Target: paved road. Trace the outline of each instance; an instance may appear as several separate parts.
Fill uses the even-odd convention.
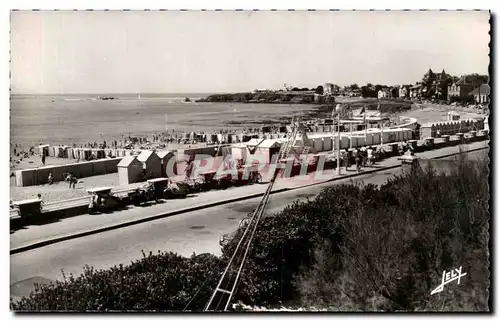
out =
[[[46,279],[53,280],[61,277],[61,267],[67,273],[79,274],[86,263],[98,269],[106,268],[121,263],[125,264],[142,257],[141,250],[157,252],[159,250],[176,252],[182,255],[207,252],[216,254],[220,254],[218,240],[221,235],[231,232],[236,228],[240,220],[257,206],[259,199],[253,199],[161,219],[116,230],[106,232],[55,244],[10,256],[11,262],[11,292],[16,295],[27,294],[35,277],[38,281]],[[390,177],[401,172],[399,168],[360,176],[356,178],[336,181],[320,185],[271,195],[268,213],[279,211],[295,200],[314,196],[327,186],[345,183],[365,183],[382,184]],[[480,152],[470,153],[471,158],[476,157]]]

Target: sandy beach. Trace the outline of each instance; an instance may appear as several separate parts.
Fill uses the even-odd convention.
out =
[[[161,96],[143,96],[139,99],[128,96],[120,97],[116,100],[92,100],[92,96],[37,96],[13,96],[11,100],[11,144],[20,144],[24,147],[37,146],[40,142],[50,144],[84,144],[88,142],[120,140],[125,136],[150,136],[156,133],[175,130],[177,132],[212,132],[229,128],[243,129],[247,127],[260,127],[263,123],[278,122],[284,117],[288,118],[300,113],[315,110],[313,105],[204,103],[184,102],[184,97],[177,95],[163,95]]]

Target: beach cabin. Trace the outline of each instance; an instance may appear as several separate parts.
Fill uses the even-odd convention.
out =
[[[332,137],[324,137],[322,138],[323,142],[323,150],[326,151],[331,151],[333,146],[333,142]]]
[[[47,145],[42,145],[38,146],[39,154],[40,156],[45,155],[47,158],[49,155],[49,149],[50,145],[46,144]]]
[[[143,165],[136,157],[132,156],[124,156],[117,166],[118,167],[119,183],[121,185],[126,185],[138,182],[141,179],[143,170]]]
[[[247,157],[248,151],[247,147],[244,143],[240,143],[232,146],[231,147],[231,155],[232,155],[234,159],[241,160],[245,161]]]
[[[162,151],[157,152],[157,156],[160,158],[161,164],[161,175],[164,177],[168,177],[168,173],[167,168],[169,161],[172,160],[171,164],[170,165],[170,172],[175,175],[174,167],[175,169],[175,164],[174,160],[175,160],[174,156],[175,156],[173,152],[164,150]]]
[[[248,154],[257,156],[262,157],[262,159],[266,161],[266,163],[270,163],[273,155],[278,153],[282,144],[278,140],[264,139],[266,140],[252,139],[246,145],[248,149]]]
[[[420,137],[436,137],[436,128],[434,124],[423,124],[420,129]],[[385,137],[384,138],[385,140]]]
[[[455,121],[460,120],[460,114],[458,114],[458,113],[454,111],[451,111],[447,113],[447,120],[450,121]]]
[[[155,153],[152,151],[148,150],[144,150],[137,156],[137,160],[139,160],[143,165],[143,169],[148,173],[148,177],[153,178],[158,178],[162,176],[162,165],[160,157]]]

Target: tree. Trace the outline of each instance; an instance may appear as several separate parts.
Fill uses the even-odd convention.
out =
[[[302,90],[300,91],[309,91],[309,88],[305,87],[300,89]]]
[[[297,87],[295,87],[290,90],[292,91],[299,91],[301,90]]]
[[[324,91],[324,90],[323,86],[319,85],[320,86],[316,87],[315,92],[316,94],[323,95]]]
[[[377,96],[377,91],[373,90],[373,88],[372,87],[367,85],[368,86],[362,86],[361,89],[361,93],[363,98],[376,98]]]
[[[358,85],[355,83],[353,84],[351,84],[350,87],[351,90],[356,90],[360,89]]]
[[[399,88],[395,87],[394,86],[391,90],[391,94],[393,98],[398,98],[399,96]]]

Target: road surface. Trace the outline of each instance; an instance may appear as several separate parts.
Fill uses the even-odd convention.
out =
[[[67,273],[80,274],[84,265],[91,265],[98,269],[104,269],[121,263],[125,264],[142,257],[141,250],[146,252],[171,251],[187,256],[194,252],[220,254],[218,242],[220,236],[235,230],[240,220],[258,206],[260,198],[219,206],[153,221],[58,243],[37,249],[17,254],[11,255],[11,294],[15,296],[26,295],[32,287],[34,281],[41,282],[62,278],[61,269]],[[350,179],[340,180],[315,186],[275,194],[271,196],[267,214],[280,211],[295,200],[303,200],[309,197],[313,197],[325,187],[344,183],[366,184],[370,183],[379,185],[385,183],[389,177],[401,172],[400,168],[365,175]],[[473,152],[468,156],[473,158],[484,152]]]

